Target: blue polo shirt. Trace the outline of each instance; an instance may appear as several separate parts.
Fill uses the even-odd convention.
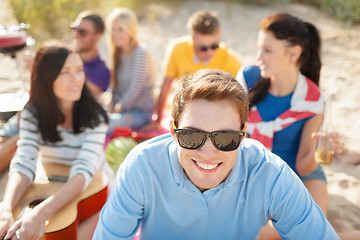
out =
[[[277,156],[265,149],[263,145],[253,139],[245,139],[240,146],[236,163],[226,179],[216,187],[200,193],[197,188],[187,177],[177,157],[177,145],[169,133],[140,144],[131,151],[119,169],[117,175],[115,188],[101,212],[98,224],[92,239],[132,239],[141,225],[141,239],[256,239],[259,231],[267,222],[270,216],[273,220],[273,224],[283,239],[339,239],[319,208],[294,172]]]

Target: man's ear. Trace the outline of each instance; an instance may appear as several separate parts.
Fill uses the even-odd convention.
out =
[[[245,123],[243,129],[240,131],[245,131],[246,132],[247,127],[247,123]]]
[[[174,127],[175,129],[174,123],[175,125],[174,120],[170,120],[170,132],[174,139],[176,139],[175,136]]]
[[[97,34],[96,32],[95,38],[96,36],[96,40],[98,43],[103,35],[103,33],[99,32]]]

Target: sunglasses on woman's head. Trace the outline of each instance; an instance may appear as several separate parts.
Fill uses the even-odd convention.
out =
[[[206,139],[210,137],[213,144],[218,150],[225,151],[232,151],[236,150],[239,146],[243,137],[245,136],[245,131],[225,130],[211,132],[207,132],[199,130],[189,129],[175,129],[174,127],[174,132],[177,138],[179,145],[183,148],[191,150],[195,150],[200,148],[205,144]]]
[[[196,47],[197,50],[205,52],[209,50],[210,49],[214,50],[218,48],[219,46],[219,44],[217,43],[215,43],[209,46],[199,45],[201,46]]]

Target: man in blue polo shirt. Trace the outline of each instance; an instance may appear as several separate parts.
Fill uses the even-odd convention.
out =
[[[199,71],[183,79],[173,102],[171,134],[161,136],[140,144],[131,151],[117,173],[116,185],[110,197],[101,212],[99,220],[93,239],[132,239],[141,225],[141,239],[256,239],[260,229],[271,219],[282,239],[339,239],[321,211],[296,175],[280,158],[269,151],[260,143],[255,140],[244,138],[248,113],[248,102],[246,92],[232,75],[221,71],[208,69]]]

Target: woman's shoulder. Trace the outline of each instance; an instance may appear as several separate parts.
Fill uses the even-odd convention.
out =
[[[24,107],[20,114],[20,125],[23,129],[23,127],[30,129],[34,130],[32,131],[37,131],[38,119],[35,108],[31,105],[29,104]]]
[[[140,43],[142,44],[138,44],[138,46],[134,49],[133,54],[133,59],[138,60],[141,62],[146,62],[153,61],[153,58],[151,53],[149,49],[145,43]]]
[[[149,48],[147,44],[142,42],[140,43],[134,48],[134,52],[135,54],[138,53],[138,54],[140,53],[145,54],[149,52]]]
[[[151,55],[148,47],[146,43],[140,43],[134,48],[133,53],[133,57],[136,58],[144,58]]]
[[[36,118],[36,110],[35,106],[29,103],[28,103],[21,112],[21,116],[26,117],[32,117]]]
[[[254,65],[250,65],[243,68],[243,70],[242,74],[243,74],[245,81],[249,89],[251,89],[261,78],[261,71],[259,67]]]
[[[236,78],[247,91],[248,91],[255,86],[256,83],[261,80],[261,71],[259,67],[255,65],[247,65],[249,66],[242,67],[239,71],[236,77]]]

